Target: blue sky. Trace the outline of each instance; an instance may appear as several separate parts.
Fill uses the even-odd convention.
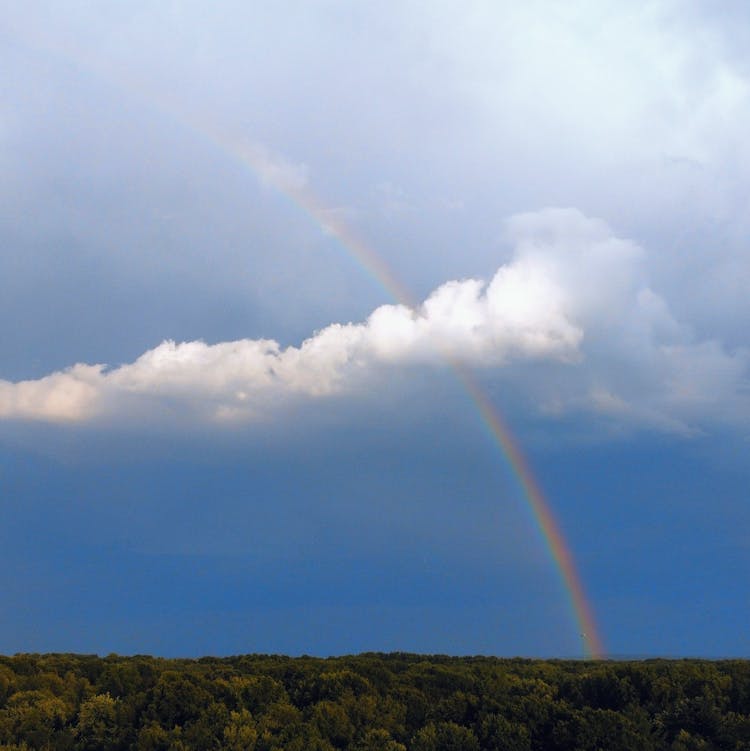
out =
[[[747,250],[750,101],[747,9],[731,3],[714,13],[696,2],[436,3],[351,4],[324,3],[220,4],[133,2],[119,6],[37,3],[7,8],[0,29],[0,54],[6,75],[0,114],[0,534],[5,555],[0,651],[149,652],[170,655],[270,652],[332,654],[369,650],[576,656],[582,648],[562,584],[512,471],[446,361],[459,360],[473,372],[522,445],[573,553],[609,653],[619,655],[747,655],[748,481],[750,263]],[[421,304],[404,308],[336,235],[332,222],[361,238]],[[294,196],[315,196],[317,216],[303,209]]]

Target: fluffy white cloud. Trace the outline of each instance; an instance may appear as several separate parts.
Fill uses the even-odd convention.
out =
[[[574,210],[552,209],[512,217],[507,232],[515,247],[514,259],[500,268],[489,283],[474,279],[447,282],[435,290],[416,310],[402,305],[381,305],[363,323],[331,324],[297,346],[282,348],[276,341],[247,339],[216,344],[166,341],[131,363],[110,369],[79,364],[35,381],[0,382],[0,418],[73,422],[127,414],[138,401],[178,403],[186,412],[209,418],[252,419],[294,399],[315,399],[342,392],[363,393],[388,367],[434,366],[457,361],[477,368],[498,369],[512,377],[514,365],[526,362],[547,363],[528,384],[529,393],[536,393],[543,411],[591,410],[617,420],[644,422],[663,428],[689,430],[689,423],[711,417],[728,418],[748,414],[741,393],[747,377],[748,352],[727,352],[717,341],[694,341],[689,328],[676,322],[665,300],[647,286],[644,251],[632,242],[618,238],[603,221],[589,218]]]
[[[571,411],[593,412],[619,424],[634,424],[690,434],[715,421],[745,424],[750,415],[747,391],[750,354],[746,348],[729,349],[719,341],[697,339],[688,323],[676,320],[667,301],[649,286],[647,254],[633,242],[618,238],[605,223],[571,210],[549,210],[515,216],[507,223],[517,251],[514,262],[497,276],[530,264],[538,269],[536,275],[553,281],[554,288],[563,296],[566,316],[585,333],[579,346],[580,362],[574,369],[546,371],[523,385],[546,413],[559,414]]]
[[[0,380],[0,418],[13,418],[59,422],[78,421],[93,417],[99,412],[102,380],[102,366],[97,365],[93,366],[78,364],[62,372],[54,373],[37,380],[31,380],[14,383]]]

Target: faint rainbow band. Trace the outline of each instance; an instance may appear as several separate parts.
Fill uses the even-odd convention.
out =
[[[417,306],[410,292],[398,279],[385,261],[338,216],[310,191],[304,180],[285,179],[278,174],[277,166],[265,150],[225,132],[201,117],[186,117],[179,107],[169,106],[166,101],[144,94],[144,87],[106,76],[96,61],[83,59],[79,52],[57,48],[50,39],[36,38],[32,44],[28,39],[15,38],[17,42],[36,52],[43,52],[74,66],[91,77],[130,93],[190,132],[206,140],[232,159],[248,167],[261,182],[271,185],[303,210],[323,232],[335,238],[343,250],[396,301],[414,310]],[[473,375],[462,362],[445,358],[476,408],[484,426],[506,460],[521,488],[526,504],[532,515],[558,572],[587,655],[595,659],[605,657],[605,652],[590,602],[587,597],[571,551],[527,461],[497,408]]]
[[[540,532],[561,580],[588,657],[599,659],[604,657],[605,651],[590,602],[587,597],[570,548],[529,464],[498,409],[466,365],[455,359],[446,357],[446,361],[474,404],[490,437],[505,458],[520,486],[526,503]],[[310,191],[304,180],[286,180],[269,178],[269,172],[273,172],[272,161],[261,148],[233,147],[231,139],[218,137],[210,129],[188,124],[225,153],[249,167],[262,182],[269,183],[303,210],[322,231],[336,239],[343,250],[398,303],[415,310],[417,306],[411,293],[398,279],[384,260],[338,216]]]

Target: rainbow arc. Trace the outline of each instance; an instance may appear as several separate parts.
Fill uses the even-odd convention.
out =
[[[103,75],[96,61],[82,59],[81,54],[56,48],[50,39],[39,37],[32,46],[27,39],[26,44],[37,51],[41,50],[76,66],[91,76],[126,91],[195,135],[209,142],[233,160],[247,166],[258,180],[272,186],[304,211],[325,234],[335,238],[344,252],[352,259],[397,302],[413,309],[417,307],[411,294],[380,255],[371,248],[345,221],[314,194],[303,177],[287,169],[261,147],[238,138],[199,116],[186,117],[179,107],[171,106],[163,100],[144,94],[142,85],[132,84]],[[574,619],[588,655],[593,658],[603,657],[605,652],[595,619],[571,550],[529,464],[499,410],[468,368],[460,362],[445,358],[475,406],[492,442],[497,446],[519,484],[525,500],[557,571],[567,596]]]
[[[603,658],[605,652],[593,612],[571,550],[554,515],[553,511],[519,445],[497,407],[469,369],[462,362],[449,358],[445,359],[472,401],[489,436],[506,460],[522,491],[524,499],[551,557],[567,596],[572,614],[588,657]],[[324,233],[335,238],[344,252],[351,258],[397,302],[413,309],[417,308],[412,295],[398,279],[386,262],[339,216],[327,208],[325,203],[312,193],[305,180],[284,179],[274,167],[273,161],[263,149],[233,146],[233,140],[218,137],[209,129],[200,127],[198,131],[228,155],[243,162],[264,182],[271,184],[305,212]]]

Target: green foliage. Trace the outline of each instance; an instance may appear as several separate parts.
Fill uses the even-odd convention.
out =
[[[499,714],[493,713],[483,718],[479,728],[479,737],[482,748],[488,751],[531,751],[531,743],[529,730],[525,725],[511,721]]]
[[[200,685],[202,681],[195,676],[186,673],[169,670],[163,673],[150,693],[150,699],[147,711],[150,717],[157,721],[163,727],[170,728],[181,726],[198,718],[202,710],[211,700],[210,693]]]
[[[107,693],[95,695],[81,704],[78,715],[78,720],[75,732],[77,739],[76,747],[82,751],[105,751],[118,748],[121,733],[121,729],[118,721],[118,702]]]
[[[250,713],[247,709],[243,709],[239,712],[231,712],[229,719],[223,730],[223,747],[229,751],[241,751],[254,748],[258,737],[258,733],[255,721]]]
[[[353,751],[406,751],[406,746],[394,740],[388,731],[382,728],[368,729],[364,736],[352,747]]]
[[[479,751],[479,743],[472,730],[452,722],[440,722],[429,724],[417,732],[410,747],[415,751]]]
[[[146,657],[66,655],[20,655],[0,658],[0,751],[213,751],[601,751],[750,751],[750,662],[669,661],[621,662],[545,661],[415,656],[400,653],[321,659],[260,655],[192,660],[168,660]]]

